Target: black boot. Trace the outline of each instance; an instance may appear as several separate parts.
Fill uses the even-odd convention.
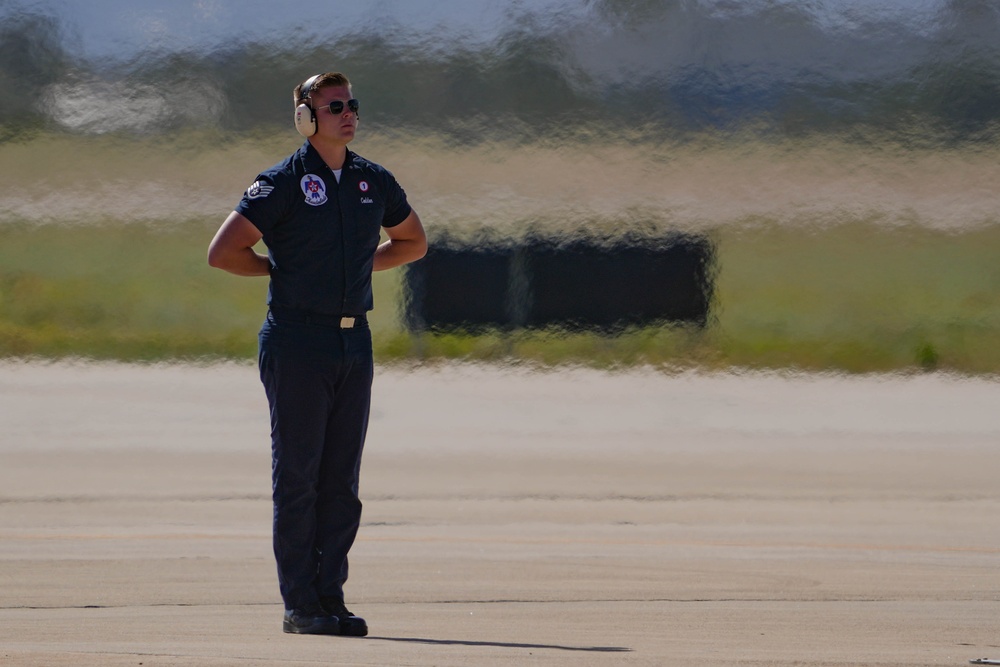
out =
[[[342,599],[338,598],[324,598],[321,603],[324,612],[337,618],[339,622],[339,635],[361,637],[368,635],[368,627],[364,619],[353,614],[347,609]]]
[[[286,610],[284,615],[283,626],[284,633],[303,634],[337,635],[341,634],[341,628],[338,616],[330,614],[320,607]]]

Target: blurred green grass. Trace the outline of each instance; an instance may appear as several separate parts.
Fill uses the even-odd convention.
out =
[[[992,225],[957,231],[941,231],[913,225],[891,226],[872,220],[800,229],[766,224],[745,224],[721,235],[719,257],[717,350],[726,363],[740,366],[860,372],[943,369],[972,374],[993,374],[1000,370],[1000,265],[996,260],[1000,246],[1000,227]]]
[[[399,323],[400,269],[375,274],[375,308],[371,321],[377,358],[382,361],[421,362],[448,359],[519,362],[541,365],[577,364],[607,368],[641,365],[669,368],[742,368],[853,372],[947,370],[968,374],[994,374],[1000,371],[1000,227],[991,225],[951,233],[914,226],[887,226],[876,220],[795,227],[748,219],[710,232],[717,249],[717,275],[711,323],[705,328],[668,326],[635,328],[613,335],[555,330],[481,333],[407,333]],[[256,334],[265,313],[266,279],[239,278],[208,267],[204,253],[219,221],[191,220],[153,225],[104,224],[68,226],[4,223],[0,228],[0,357],[79,357],[130,361],[256,359]]]

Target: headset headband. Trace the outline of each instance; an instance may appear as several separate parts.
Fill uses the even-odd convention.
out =
[[[311,91],[316,82],[323,74],[318,74],[313,76],[304,82],[300,91],[300,103],[308,99],[311,101]]]

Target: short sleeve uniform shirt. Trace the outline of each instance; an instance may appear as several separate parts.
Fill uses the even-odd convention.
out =
[[[403,190],[389,171],[348,150],[339,180],[308,141],[285,161],[261,173],[246,192],[235,210],[251,221],[262,233],[272,266],[268,298],[268,306],[333,316],[360,315],[373,308],[371,277],[374,253],[379,241],[381,228],[396,226],[405,220],[411,210]]]

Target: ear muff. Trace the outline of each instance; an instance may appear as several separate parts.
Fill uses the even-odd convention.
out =
[[[308,79],[303,85],[299,94],[300,102],[295,109],[294,114],[294,124],[296,129],[302,136],[309,137],[315,135],[317,128],[315,113],[311,106],[311,89],[321,75],[316,75]],[[304,100],[309,100],[308,105]]]

